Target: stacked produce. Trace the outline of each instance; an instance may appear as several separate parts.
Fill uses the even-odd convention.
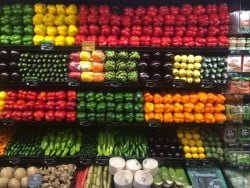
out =
[[[7,92],[5,91],[0,91],[0,114],[2,110],[3,112],[5,105],[6,98],[7,96]]]
[[[68,56],[67,54],[61,54],[63,53],[58,54],[38,53],[21,53],[20,56],[18,64],[19,70],[21,74],[22,78],[23,81],[28,80],[34,80],[48,82],[48,81],[53,82],[64,82],[67,76]]]
[[[93,157],[97,156],[97,135],[98,135],[95,131],[94,133],[89,131],[87,132],[83,132],[82,135],[82,141],[81,148],[79,152],[79,155],[83,157]]]
[[[139,77],[140,81],[145,82],[149,80],[162,81],[167,81],[165,82],[172,81],[173,78],[172,73],[172,64],[171,60],[173,55],[172,53],[168,53],[162,54],[161,52],[157,52],[151,53],[145,52],[141,54],[141,57],[137,67],[137,69],[139,72]]]
[[[215,83],[222,84],[226,84],[228,79],[227,68],[227,59],[224,57],[216,56],[214,57],[203,57],[202,65],[201,68],[200,73],[201,71],[201,77],[203,80],[207,80],[211,81]]]
[[[78,92],[77,97],[78,102],[77,105],[77,119],[85,119],[89,121],[100,121],[98,122],[106,121],[113,122],[111,121],[124,122],[132,122],[134,121],[139,122],[144,121],[143,112],[143,96],[141,92],[132,93],[128,92],[127,93],[115,92],[117,93],[109,92]]]
[[[181,187],[186,187],[190,186],[187,175],[186,174],[184,169],[180,167],[166,167],[164,166],[160,168],[158,173],[157,174],[154,178],[154,180],[153,187],[162,188],[166,187],[170,188]]]
[[[224,103],[225,101],[225,97],[223,94],[205,93],[207,92],[189,93],[185,94],[179,93],[172,94],[166,93],[167,94],[154,93],[150,93],[148,92],[144,94],[144,99],[145,103],[144,104],[145,120],[147,121],[152,120],[156,120],[161,122],[170,123],[174,122],[175,123],[205,123],[207,124],[222,123],[226,121],[226,117],[223,112],[225,111],[225,107]]]
[[[71,46],[75,44],[75,37],[78,32],[78,29],[76,25],[77,19],[78,8],[75,4],[71,4],[67,6],[63,4],[48,4],[48,5],[40,3],[35,3],[34,8],[35,14],[33,18],[34,30],[35,35],[33,39],[34,45],[38,45],[42,42],[47,41],[45,42],[50,42],[57,46]]]
[[[179,79],[189,83],[200,83],[201,81],[201,70],[202,65],[201,63],[203,58],[201,56],[197,55],[198,56],[190,55],[175,55],[173,59],[173,70],[174,79]]]
[[[1,187],[8,187],[12,188],[16,187],[20,188],[21,187],[23,188],[28,187],[28,180],[35,174],[39,172],[39,169],[33,166],[31,166],[27,168],[26,169],[22,167],[5,167],[1,168],[0,173],[0,183]]]
[[[71,61],[68,66],[68,70],[69,72],[68,77],[83,81],[84,82],[103,82],[104,80],[104,72],[103,74],[104,68],[103,61],[105,60],[105,56],[103,52],[100,50],[95,50],[91,52],[87,51],[83,51],[74,53],[71,53],[70,58]]]
[[[32,45],[33,37],[33,31],[32,18],[34,14],[33,6],[30,4],[26,4],[16,3],[14,4],[7,4],[1,5],[0,22],[1,29],[0,30],[1,37],[0,38],[0,44],[4,44],[6,45],[10,44],[15,45]]]
[[[249,170],[243,170],[235,168],[225,168],[223,169],[225,176],[225,177],[232,186],[233,187],[237,188],[244,187],[249,187],[250,185],[250,174]]]
[[[114,80],[118,80],[122,82],[137,82],[138,78],[137,65],[140,58],[140,54],[138,52],[134,51],[130,52],[122,51],[118,52],[112,51],[107,51],[105,52],[106,60],[104,65],[105,71],[105,80],[107,81]]]
[[[108,171],[108,166],[95,165],[91,165],[91,166],[85,168],[79,171],[78,172],[76,176],[76,183],[74,187],[76,188],[80,188],[87,187],[85,188],[95,187],[110,188],[111,186],[111,179],[112,181],[111,175]]]
[[[19,52],[13,50],[9,52],[5,51],[6,50],[1,50],[0,53],[0,81],[4,81],[2,82],[9,81],[19,81],[21,78],[18,68],[18,62],[17,64],[19,57]]]
[[[225,161],[230,164],[233,165],[238,166],[240,165],[245,166],[249,166],[250,164],[250,152],[248,151],[240,151],[236,149],[227,149],[225,152]]]
[[[8,91],[4,101],[4,105],[3,110],[0,114],[0,118],[12,119],[16,121],[33,121],[31,120],[40,121],[74,121],[76,118],[76,95],[77,97],[76,91],[72,90],[64,91],[43,91],[20,90],[16,91]]]
[[[12,138],[13,134],[14,134],[14,130],[13,129],[5,128],[0,128],[0,140],[1,140],[0,144],[1,142],[0,147],[0,156],[5,155],[8,143],[9,143]]]
[[[40,149],[46,157],[47,156],[56,156],[60,157],[71,156],[75,156],[80,151],[82,143],[82,135],[80,131],[74,132],[68,130],[66,131],[62,131],[52,132],[45,134],[42,138],[41,144],[40,145]]]
[[[100,131],[98,136],[97,145],[97,152],[98,156],[111,156],[113,152],[114,146],[115,148],[114,136],[115,136],[113,132],[105,130],[106,131]]]
[[[100,46],[171,46],[178,47],[182,46],[189,47],[201,47],[206,46],[210,47],[221,46],[228,46],[228,37],[230,17],[228,10],[228,5],[224,3],[219,5],[213,4],[208,4],[207,6],[199,5],[193,6],[190,4],[183,4],[180,6],[162,6],[158,7],[154,5],[150,5],[146,7],[142,5],[135,7],[124,7],[121,11],[117,11],[117,8],[106,5],[95,6],[91,5],[80,5],[78,17],[79,33],[76,37],[76,43],[79,44],[86,40],[90,41],[94,41]]]

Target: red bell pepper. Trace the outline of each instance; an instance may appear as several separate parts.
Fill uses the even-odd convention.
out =
[[[206,15],[200,15],[198,18],[197,22],[199,26],[203,27],[207,27],[209,24],[209,17]]]
[[[9,119],[13,117],[12,116],[13,111],[11,110],[4,110],[0,112],[0,117],[3,118]]]
[[[100,31],[101,35],[106,36],[110,35],[110,27],[107,25],[103,25],[102,24],[101,29]]]
[[[209,17],[211,27],[212,26],[217,26],[221,23],[220,22],[219,18],[217,14],[211,14]]]
[[[207,34],[207,29],[202,27],[197,27],[197,36],[200,37],[205,37]]]
[[[214,26],[209,26],[207,31],[207,35],[210,36],[217,36],[219,32],[219,31],[218,27]]]
[[[100,31],[100,29],[98,25],[91,24],[89,27],[89,34],[92,35],[97,35],[95,36],[99,35]]]
[[[32,121],[33,119],[33,112],[31,111],[25,111],[23,112],[22,113],[22,121]]]
[[[175,36],[184,36],[186,28],[183,26],[177,26],[179,27],[175,27]]]
[[[83,26],[79,26],[79,34],[84,35],[89,35],[89,27],[86,25],[81,25]]]
[[[172,26],[166,26],[165,25],[164,30],[163,36],[166,37],[170,37],[174,36],[174,27]]]
[[[17,95],[18,97],[17,92],[13,91],[8,91],[7,94],[6,100],[12,101],[16,101],[17,99]]]
[[[130,45],[133,46],[140,46],[140,38],[137,36],[131,36],[129,42]]]
[[[46,104],[46,110],[55,110],[56,106],[56,102],[54,101],[48,101]]]
[[[118,44],[118,40],[117,36],[110,35],[109,37],[108,35],[107,41],[107,45],[110,46],[117,46]]]
[[[14,119],[16,121],[21,121],[22,119],[22,112],[20,111],[13,111],[11,115],[11,119]]]
[[[197,22],[198,16],[194,14],[190,14],[192,15],[187,16],[186,23],[187,21],[187,25],[192,26],[196,26],[197,24]]]
[[[76,112],[74,111],[68,111],[66,115],[66,121],[75,121],[76,119]]]
[[[179,7],[175,6],[170,6],[169,9],[171,15],[178,15],[180,10],[179,11]]]
[[[38,93],[37,99],[41,101],[46,101],[47,99],[47,93],[44,91],[42,91]]]
[[[83,41],[87,40],[86,39],[86,36],[80,35],[76,35],[75,40],[76,45],[81,45]]]
[[[156,37],[161,37],[163,35],[163,31],[162,27],[154,27],[153,30],[153,36]],[[151,40],[152,40],[152,39],[151,38]]]
[[[142,31],[143,35],[148,36],[152,36],[153,32],[153,27],[151,26],[143,26]]]
[[[21,100],[21,98],[19,101],[18,99],[14,105],[14,109],[17,110],[22,111],[26,110],[25,107],[26,109],[26,104],[25,100]]]
[[[135,15],[138,16],[142,16],[146,14],[146,8],[143,6],[139,5],[136,9],[135,11]]]
[[[230,14],[226,12],[220,12],[218,16],[219,16],[220,24],[229,24],[230,22]]]
[[[128,38],[129,37],[131,36],[131,29],[127,27],[125,29],[124,27],[121,31],[121,35]]]
[[[134,15],[134,9],[131,7],[128,7],[124,8],[124,15],[129,17],[133,17]]]
[[[46,112],[45,115],[45,120],[49,122],[54,121],[55,121],[55,112],[50,110]]]
[[[138,16],[134,16],[132,20],[132,24],[133,26],[137,26],[142,24],[142,21],[140,17]]]
[[[195,43],[193,37],[183,37],[183,41],[181,42],[183,42],[183,46],[186,47],[194,47]]]
[[[33,114],[35,122],[36,121],[43,121],[45,116],[45,112],[40,110],[39,111],[35,111]]]
[[[184,26],[186,23],[186,17],[182,15],[177,15],[175,18],[175,26]]]
[[[65,91],[59,91],[55,92],[55,98],[57,101],[64,100],[66,99],[66,95]]]
[[[121,33],[120,28],[121,27],[116,26],[112,26],[111,29],[111,33],[109,34],[116,36],[120,36],[120,31]]]
[[[97,13],[92,13],[88,15],[87,18],[87,23],[90,24],[97,24],[98,22],[98,17]]]
[[[47,92],[47,99],[48,101],[52,101],[56,100],[55,96],[56,98],[56,92],[52,91],[49,92]]]
[[[161,40],[161,46],[168,47],[171,45],[171,38],[169,37],[162,37]]]
[[[191,4],[183,4],[181,7],[180,12],[182,15],[187,16],[191,14],[192,14],[193,10],[193,8]]]
[[[67,91],[67,100],[70,101],[76,101],[77,97],[77,94],[75,90],[71,90]]]
[[[161,46],[161,38],[159,37],[152,37],[151,40],[151,46],[156,46],[157,47]]]
[[[119,46],[128,46],[129,44],[129,38],[124,36],[122,36],[121,38],[120,36],[119,42]]]
[[[14,109],[15,101],[10,100],[6,100],[4,105],[4,109],[7,110],[13,110]]]
[[[34,109],[37,110],[45,110],[47,105],[46,104],[44,101],[36,101]]]
[[[224,47],[228,47],[229,43],[229,40],[227,36],[220,36],[216,39],[218,39],[218,46]]]
[[[173,15],[166,15],[164,20],[164,24],[167,26],[173,26],[175,22],[175,16]]]
[[[211,47],[216,47],[217,45],[217,38],[216,37],[212,37],[208,36],[210,37],[206,37],[206,46]]]
[[[185,36],[190,37],[196,37],[197,33],[197,27],[193,26],[188,26],[190,27],[187,27],[186,31]]]
[[[56,107],[55,105],[57,111],[58,109],[59,111],[61,110],[65,110],[67,107],[67,102],[63,100],[58,101],[56,103]]]
[[[217,5],[215,4],[208,4],[206,8],[206,14],[210,15],[211,14],[216,14],[217,12]]]
[[[219,27],[219,31],[220,35],[228,35],[229,31],[229,26],[227,25],[220,25]]]
[[[152,21],[152,17],[148,15],[144,15],[142,18],[142,25],[147,26],[147,25],[151,25],[153,20]]]
[[[33,91],[29,91],[28,90],[26,99],[30,101],[34,101],[37,100],[37,92]]]
[[[18,93],[17,98],[18,96],[18,100],[19,99],[25,100],[27,95],[27,91],[21,90],[19,90]]]
[[[98,18],[98,22],[100,26],[107,25],[109,25],[110,19],[109,21],[109,16],[102,15]]]
[[[89,8],[90,13],[98,13],[98,6],[93,4],[94,5],[90,5]]]
[[[140,39],[140,45],[143,46],[150,46],[151,42],[151,37],[147,35],[145,36],[141,36]]]
[[[25,109],[29,111],[32,111],[35,107],[36,102],[34,101],[27,101],[25,105]]]
[[[218,8],[218,12],[228,12],[228,5],[225,3],[223,3],[219,5]]]
[[[164,16],[168,14],[169,14],[169,10],[168,6],[160,6],[158,11],[158,15]]]
[[[77,21],[78,25],[81,25],[79,26],[83,25],[87,25],[87,16],[88,18],[87,14],[80,13],[77,17]]]
[[[196,7],[195,5],[193,12],[194,14],[199,16],[200,15],[204,15],[206,13],[206,9],[205,8],[203,5],[197,5]]]
[[[172,46],[177,47],[181,47],[182,45],[182,37],[178,36],[174,36],[176,37],[173,37],[171,42]]]
[[[122,23],[121,23],[123,27],[127,28],[125,27],[131,27],[132,23],[132,18],[128,16],[123,16],[122,19]]]
[[[152,5],[148,6],[147,9],[146,14],[150,16],[151,18],[156,16],[158,11],[158,8],[156,6]]]
[[[97,42],[97,36],[91,35],[92,36],[87,36],[86,41],[92,41]]]
[[[61,121],[65,120],[66,116],[66,111],[56,111],[54,115],[55,116],[55,120],[57,121]]]
[[[88,14],[89,13],[89,9],[88,5],[80,5],[79,10],[80,13],[84,13]]]
[[[195,40],[195,46],[198,47],[204,47],[206,44],[206,39],[201,37],[196,37]]]
[[[158,26],[159,27],[163,26],[164,21],[163,16],[157,15],[159,16],[155,16],[153,19],[153,26]]]
[[[107,38],[104,36],[99,36],[98,39],[98,46],[106,46],[107,44]]]
[[[111,14],[110,21],[110,25],[113,26],[120,26],[121,22],[121,16],[113,14],[112,16]]]
[[[111,14],[111,10],[109,5],[100,5],[98,8],[98,12],[102,15],[103,15],[107,16]]]

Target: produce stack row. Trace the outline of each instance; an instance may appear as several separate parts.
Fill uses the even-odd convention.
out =
[[[105,60],[105,56],[103,52],[99,50],[95,50],[91,52],[87,51],[83,51],[70,54],[70,62],[68,66],[68,77],[83,81],[84,82],[103,82],[104,80],[104,68],[103,61]]]
[[[1,34],[0,39],[0,44],[9,45],[7,44],[18,45],[32,45],[33,43],[33,26],[32,19],[34,14],[33,5],[29,4],[26,4],[16,3],[14,4],[9,4],[1,5],[0,18],[0,27],[1,25],[0,34]]]
[[[4,97],[2,98],[3,104],[2,110],[0,113],[0,118],[12,119],[16,121],[74,121],[77,115],[76,112],[76,98],[77,96],[76,91],[68,90],[70,91],[35,91],[19,90],[17,91],[10,91],[6,92],[2,91]]]
[[[101,122],[105,121],[110,122],[114,121],[119,122],[140,122],[144,121],[143,110],[143,94],[140,92],[132,93],[128,92],[124,93],[119,92],[113,93],[115,92],[78,92],[77,97],[77,119],[84,120]]]
[[[208,123],[206,124],[222,123],[226,121],[226,116],[224,115],[225,107],[224,103],[225,101],[225,97],[223,94],[205,93],[207,92],[189,93],[185,94],[179,93],[172,94],[150,93],[148,92],[144,94],[144,106],[145,120],[147,121],[151,120],[155,120],[166,123]]]
[[[13,134],[14,134],[15,130],[7,128],[1,128],[0,131],[0,138],[1,142],[0,149],[0,156],[2,156],[6,154],[6,151],[8,144],[12,138]]]

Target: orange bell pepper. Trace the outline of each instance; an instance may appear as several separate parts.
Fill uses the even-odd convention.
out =
[[[219,104],[224,104],[225,100],[226,100],[225,96],[221,94],[217,94],[216,97],[216,101],[215,102]]]
[[[195,113],[194,115],[195,119],[195,123],[203,123],[204,122],[204,118],[202,113]]]
[[[183,112],[183,105],[179,103],[174,103],[174,112],[178,113]]]
[[[164,111],[164,105],[162,104],[155,104],[154,107],[154,112],[157,113],[163,113]]]
[[[181,95],[177,93],[178,94],[173,95],[173,102],[180,103],[181,103],[182,99],[182,96]]]
[[[216,113],[214,114],[215,122],[218,123],[222,123],[226,121],[227,120],[226,116],[222,113]]]
[[[172,123],[173,121],[173,117],[172,113],[164,113],[163,116],[163,121],[166,123]]]
[[[190,103],[186,103],[182,106],[184,107],[184,111],[190,113],[193,111],[194,105],[195,104]]]
[[[174,106],[171,104],[166,103],[164,106],[164,111],[167,112],[173,112],[174,110]]]
[[[163,114],[161,113],[155,113],[155,117],[154,118],[155,120],[159,120],[161,123],[163,120]]]
[[[153,96],[151,93],[148,92],[144,94],[144,101],[147,102],[152,102],[154,97]]]
[[[208,103],[212,103],[213,104],[216,100],[216,95],[213,93],[209,92],[207,95],[207,101]]]
[[[214,111],[218,113],[221,112],[225,111],[225,105],[223,104],[215,104],[214,107]]]
[[[194,111],[198,113],[204,113],[204,109],[205,105],[203,103],[199,102],[198,103],[194,105]]]
[[[200,102],[205,103],[206,103],[207,99],[208,98],[207,93],[203,92],[198,92],[198,94],[197,94]]]
[[[163,98],[159,93],[155,93],[157,94],[154,94],[154,98],[153,101],[155,104],[159,104],[163,102]]]
[[[163,98],[163,103],[166,103],[164,104],[169,103],[171,104],[173,101],[172,95],[170,94],[165,94]]]
[[[145,117],[144,115],[145,118],[145,121],[154,120],[155,119],[155,115],[152,111],[151,113],[145,113]]]
[[[190,123],[194,122],[195,118],[193,114],[192,113],[184,112],[184,120],[186,123]]]
[[[183,123],[184,121],[184,114],[182,113],[174,113],[174,122],[177,123]]]
[[[214,111],[214,107],[212,103],[206,103],[205,105],[204,112],[209,113],[213,113]]]
[[[182,102],[183,104],[188,103],[189,103],[189,95],[182,95]]]
[[[210,124],[211,123],[215,123],[215,119],[213,114],[211,113],[205,113],[204,116],[204,122]]]
[[[144,112],[149,113],[149,112],[153,112],[154,110],[154,104],[150,102],[146,102],[145,104],[144,102]]]
[[[189,98],[190,103],[195,104],[197,103],[199,99],[198,100],[198,95],[194,94],[191,94],[190,93]]]

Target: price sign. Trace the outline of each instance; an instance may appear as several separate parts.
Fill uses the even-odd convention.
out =
[[[37,174],[34,174],[28,178],[27,187],[33,188],[40,187],[42,183],[43,179],[43,178],[41,174],[35,173]]]
[[[44,157],[44,164],[47,165],[54,165],[56,162],[55,158],[53,157]]]
[[[158,84],[156,80],[147,80],[145,84],[146,84],[146,87],[153,88],[157,87]]]
[[[175,88],[179,89],[184,88],[184,81],[180,80],[174,80],[173,82],[173,86],[172,84],[173,88]]]
[[[106,165],[107,164],[109,159],[107,158],[96,158],[95,163],[99,165]]]
[[[36,77],[25,77],[25,81],[27,86],[33,87],[37,87],[38,85],[38,78]]]
[[[85,120],[81,120],[79,122],[81,127],[82,126],[91,126],[91,123],[89,121]]]
[[[54,48],[52,43],[50,42],[45,42],[41,43],[41,50],[44,51],[52,51]]]
[[[9,157],[8,159],[8,163],[12,165],[16,165],[20,164],[20,158],[18,157]]]
[[[237,138],[237,129],[233,127],[227,127],[224,132],[224,141],[229,142],[235,142]]]
[[[239,141],[250,141],[250,128],[248,127],[243,127],[239,129],[239,132],[238,137]]]
[[[67,80],[68,86],[73,87],[79,87],[80,86],[80,82],[78,80],[71,78],[67,78]]]
[[[151,120],[148,122],[148,126],[151,127],[160,127],[161,125],[160,121],[156,120]]]
[[[9,127],[13,127],[15,125],[15,121],[12,119],[1,119],[1,122],[3,126]]]
[[[122,83],[118,80],[111,80],[107,82],[106,82],[108,86],[113,87],[120,87]]]
[[[82,51],[94,51],[95,49],[95,42],[93,41],[84,41],[82,44]]]
[[[82,165],[88,165],[92,163],[92,160],[88,158],[79,157],[79,163]]]
[[[201,86],[202,88],[209,89],[213,88],[213,82],[211,81],[202,81]]]

